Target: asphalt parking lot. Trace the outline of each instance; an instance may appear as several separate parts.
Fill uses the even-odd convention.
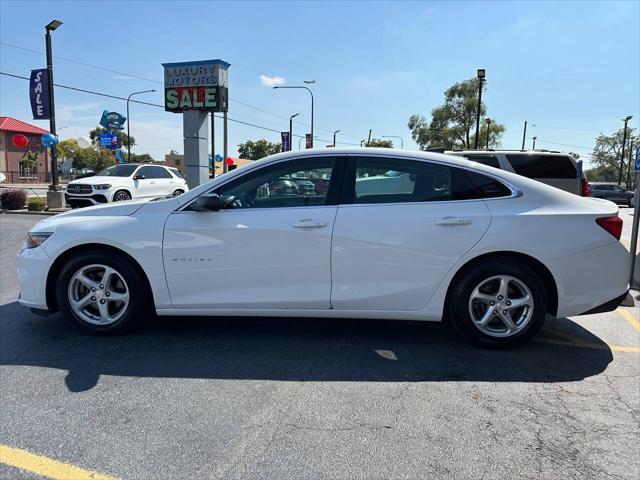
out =
[[[0,215],[0,478],[114,478],[129,479],[282,478],[373,479],[636,478],[640,476],[640,314],[637,291],[636,305],[609,313],[549,321],[535,341],[515,351],[485,351],[466,344],[447,326],[398,322],[310,319],[240,319],[162,318],[148,323],[128,337],[97,338],[81,334],[58,315],[42,319],[17,304],[16,253],[27,231],[38,216]],[[622,209],[627,246],[631,222],[631,209]]]

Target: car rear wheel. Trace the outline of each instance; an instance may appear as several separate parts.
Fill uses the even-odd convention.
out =
[[[98,334],[109,334],[122,333],[128,330],[152,311],[152,307],[146,281],[136,268],[119,256],[110,252],[88,252],[77,256],[68,261],[60,271],[56,299],[61,311],[74,325],[87,332]]]
[[[527,342],[543,325],[547,312],[546,291],[537,273],[525,263],[506,258],[502,260],[490,260],[463,273],[452,290],[449,302],[450,317],[457,330],[468,339],[483,346],[495,348],[511,348]]]
[[[180,189],[176,189],[173,193],[173,196],[178,196],[184,194],[184,190]]]
[[[114,202],[130,200],[132,198],[130,194],[126,191],[122,190],[115,193],[113,199]]]

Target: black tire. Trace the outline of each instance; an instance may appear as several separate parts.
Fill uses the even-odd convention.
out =
[[[113,202],[130,200],[132,197],[130,193],[124,190],[119,190],[114,194],[113,198]]]
[[[543,325],[548,311],[548,303],[546,290],[542,281],[536,271],[524,262],[511,258],[505,257],[487,260],[486,262],[465,270],[452,286],[448,300],[448,314],[455,328],[468,340],[484,347],[500,349],[517,347],[529,341],[540,329]],[[472,318],[470,302],[471,297],[476,287],[495,276],[505,276],[512,277],[521,283],[528,288],[531,294],[533,306],[533,312],[526,322],[522,321],[523,328],[510,336],[499,337],[493,336],[481,331]],[[495,322],[501,322],[498,317]]]
[[[173,196],[177,196],[181,195],[185,193],[184,190],[180,189],[176,189],[173,193]]]
[[[105,335],[126,333],[143,319],[153,315],[153,305],[152,296],[146,279],[130,261],[123,256],[107,251],[89,250],[78,254],[69,259],[59,272],[56,291],[56,301],[62,314],[78,328],[88,333]],[[115,307],[122,306],[115,322],[102,325],[91,323],[78,314],[71,305],[70,294],[70,284],[75,274],[81,270],[92,265],[100,265],[112,268],[124,280],[129,297],[128,303],[124,309],[124,304],[114,303]],[[101,298],[105,298],[106,293],[101,292]],[[91,302],[97,307],[97,303]]]

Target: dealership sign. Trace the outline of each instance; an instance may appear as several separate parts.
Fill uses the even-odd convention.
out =
[[[190,62],[164,63],[164,106],[166,111],[181,112],[188,110],[202,110],[218,112],[228,111],[228,68],[231,64],[218,59]]]
[[[30,99],[33,117],[34,120],[50,119],[49,92],[49,86],[48,82],[49,78],[47,69],[31,70],[29,91],[30,93]]]
[[[123,130],[126,119],[127,118],[116,112],[111,112],[104,110],[102,114],[100,122],[99,122],[102,127],[108,130]]]

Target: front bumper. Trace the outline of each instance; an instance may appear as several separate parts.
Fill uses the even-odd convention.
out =
[[[77,208],[96,205],[108,203],[109,196],[106,194],[88,194],[82,195],[65,193],[65,198],[67,205],[73,208]]]
[[[46,282],[51,260],[42,247],[28,249],[22,248],[18,255],[18,270],[19,292],[18,302],[22,305],[30,308],[42,310],[48,310],[46,299]]]

